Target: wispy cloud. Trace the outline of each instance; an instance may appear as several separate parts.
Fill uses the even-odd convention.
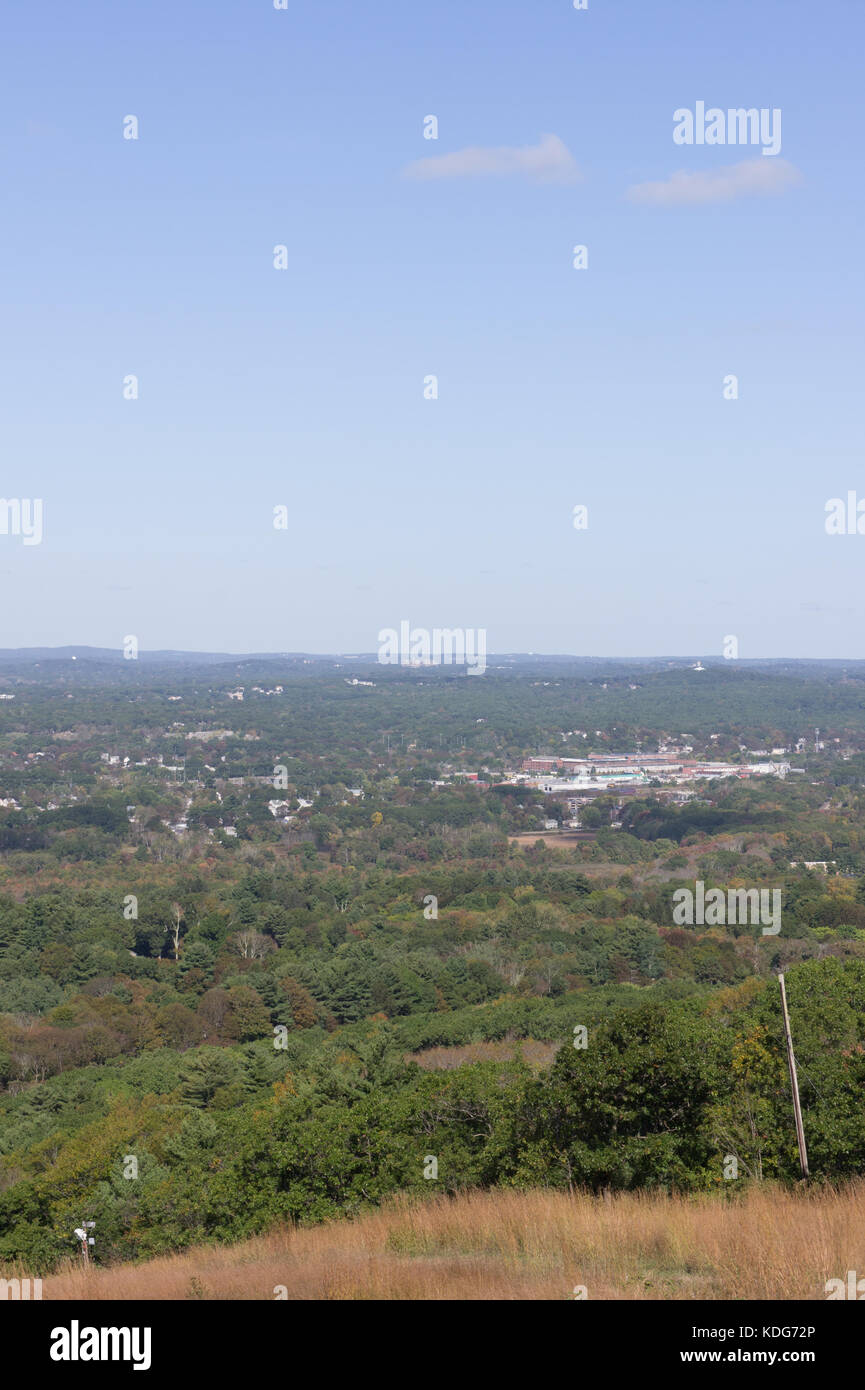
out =
[[[563,141],[554,134],[541,135],[538,145],[519,147],[469,147],[452,153],[428,157],[415,161],[402,170],[405,177],[424,180],[495,176],[522,176],[539,183],[570,184],[578,181],[581,176],[574,160]]]
[[[794,165],[785,160],[756,158],[709,172],[704,171],[691,173],[679,171],[662,181],[640,183],[630,187],[626,194],[631,201],[657,206],[698,205],[732,201],[740,198],[778,195],[801,181],[802,175]]]

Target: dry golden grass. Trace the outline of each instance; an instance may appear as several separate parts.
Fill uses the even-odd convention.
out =
[[[144,1263],[84,1271],[71,1265],[44,1281],[45,1299],[273,1299],[282,1285],[290,1300],[486,1300],[573,1299],[575,1286],[586,1286],[588,1299],[745,1299],[780,1300],[825,1298],[825,1281],[862,1267],[865,1242],[865,1182],[840,1189],[815,1192],[752,1189],[735,1202],[713,1196],[680,1199],[627,1193],[604,1199],[542,1190],[475,1193],[424,1201],[401,1198],[361,1218],[307,1229],[282,1229],[231,1247],[203,1247]]]
[[[529,1067],[540,1070],[551,1066],[562,1044],[529,1039],[518,1041],[485,1041],[456,1046],[435,1046],[409,1055],[423,1070],[451,1070],[466,1064],[484,1061],[508,1061],[519,1055]]]

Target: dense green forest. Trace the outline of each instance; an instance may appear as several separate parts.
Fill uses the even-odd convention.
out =
[[[679,665],[502,661],[481,678],[305,658],[199,663],[115,663],[42,659],[1,664],[0,782],[0,1259],[44,1270],[74,1251],[73,1227],[95,1220],[97,1260],[134,1258],[204,1240],[232,1240],[286,1218],[303,1222],[356,1213],[395,1191],[439,1192],[491,1185],[711,1190],[798,1175],[776,974],[786,972],[813,1178],[819,1182],[861,1174],[865,1153],[865,671],[859,666],[717,667],[699,674]],[[706,779],[678,802],[653,786],[622,803],[613,789],[587,806],[581,833],[567,833],[561,803],[514,778],[526,755],[647,751],[672,739],[702,756],[744,762],[749,750],[803,744],[790,776]],[[767,935],[757,922],[677,926],[673,895],[700,882],[710,888],[781,890],[781,931]]]

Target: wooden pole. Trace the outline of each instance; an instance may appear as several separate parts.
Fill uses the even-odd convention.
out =
[[[788,1065],[792,1092],[801,1172],[803,1180],[807,1180],[809,1176],[807,1153],[802,1118],[795,1060],[787,1004],[784,976],[781,972],[778,976],[779,980],[785,1035]]]

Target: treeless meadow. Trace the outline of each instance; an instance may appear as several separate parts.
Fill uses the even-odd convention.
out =
[[[260,1300],[559,1300],[582,1296],[597,1300],[825,1300],[827,1280],[857,1269],[865,1276],[865,1182],[834,1189],[786,1190],[763,1184],[731,1199],[718,1196],[678,1197],[627,1193],[603,1197],[546,1190],[481,1192],[423,1200],[399,1198],[357,1219],[308,1228],[282,1228],[233,1246],[200,1247],[140,1264],[85,1269],[71,1263],[43,1281],[45,1299]]]

